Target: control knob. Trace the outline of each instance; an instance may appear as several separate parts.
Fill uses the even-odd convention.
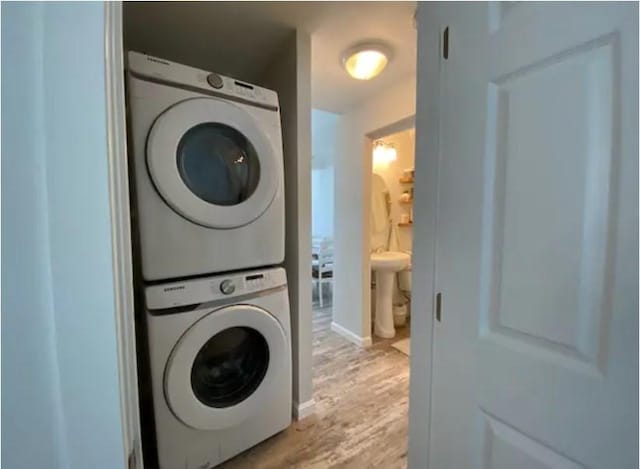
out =
[[[225,295],[229,295],[233,293],[234,293],[236,287],[232,281],[232,280],[227,279],[227,280],[222,281],[220,285],[220,291]]]
[[[208,84],[214,88],[219,89],[223,87],[223,82],[222,78],[217,74],[215,73],[211,73],[206,77]]]

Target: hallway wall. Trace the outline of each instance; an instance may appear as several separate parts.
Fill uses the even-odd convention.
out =
[[[333,237],[334,227],[334,167],[337,154],[337,130],[339,115],[313,108],[312,113],[312,232],[313,236]]]
[[[284,266],[287,272],[291,314],[293,375],[293,412],[295,417],[302,408],[313,410],[311,330],[312,326],[311,287],[311,192],[311,62],[311,40],[309,35],[302,31],[294,31],[281,51],[281,55],[274,60],[269,69],[265,71],[262,84],[278,92],[282,114],[285,190],[285,210],[286,234]]]

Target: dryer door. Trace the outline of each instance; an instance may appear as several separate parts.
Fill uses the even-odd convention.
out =
[[[195,98],[178,103],[160,115],[151,128],[147,143],[147,163],[149,172],[156,188],[168,205],[179,214],[193,222],[212,228],[234,228],[248,224],[263,214],[273,200],[280,183],[281,153],[253,117],[244,109],[230,102],[212,98]]]
[[[180,339],[174,348],[166,366],[164,380],[165,396],[174,415],[186,425],[200,430],[213,430],[232,427],[246,420],[260,407],[268,404],[274,394],[279,392],[278,385],[289,386],[288,373],[290,365],[290,348],[287,336],[277,320],[266,311],[250,305],[235,305],[213,311],[194,324]]]

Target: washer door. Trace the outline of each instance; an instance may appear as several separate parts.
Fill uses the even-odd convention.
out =
[[[193,222],[212,228],[234,228],[248,224],[263,214],[273,200],[279,185],[278,155],[271,141],[248,112],[233,103],[213,98],[195,98],[178,103],[161,114],[151,128],[147,143],[147,164],[150,175],[158,191],[169,206],[182,216]]]
[[[236,305],[213,311],[194,324],[180,339],[172,351],[166,366],[164,379],[165,395],[170,408],[176,417],[189,427],[204,430],[215,430],[235,426],[249,418],[259,407],[267,405],[275,392],[290,359],[287,336],[277,320],[266,311],[250,305]]]

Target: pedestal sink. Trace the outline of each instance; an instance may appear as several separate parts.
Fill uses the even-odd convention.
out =
[[[376,274],[375,322],[374,331],[376,336],[384,338],[391,338],[395,336],[395,331],[393,319],[393,291],[394,277],[396,273],[408,267],[410,261],[410,257],[407,253],[392,251],[386,251],[372,253],[370,258],[371,268]]]

